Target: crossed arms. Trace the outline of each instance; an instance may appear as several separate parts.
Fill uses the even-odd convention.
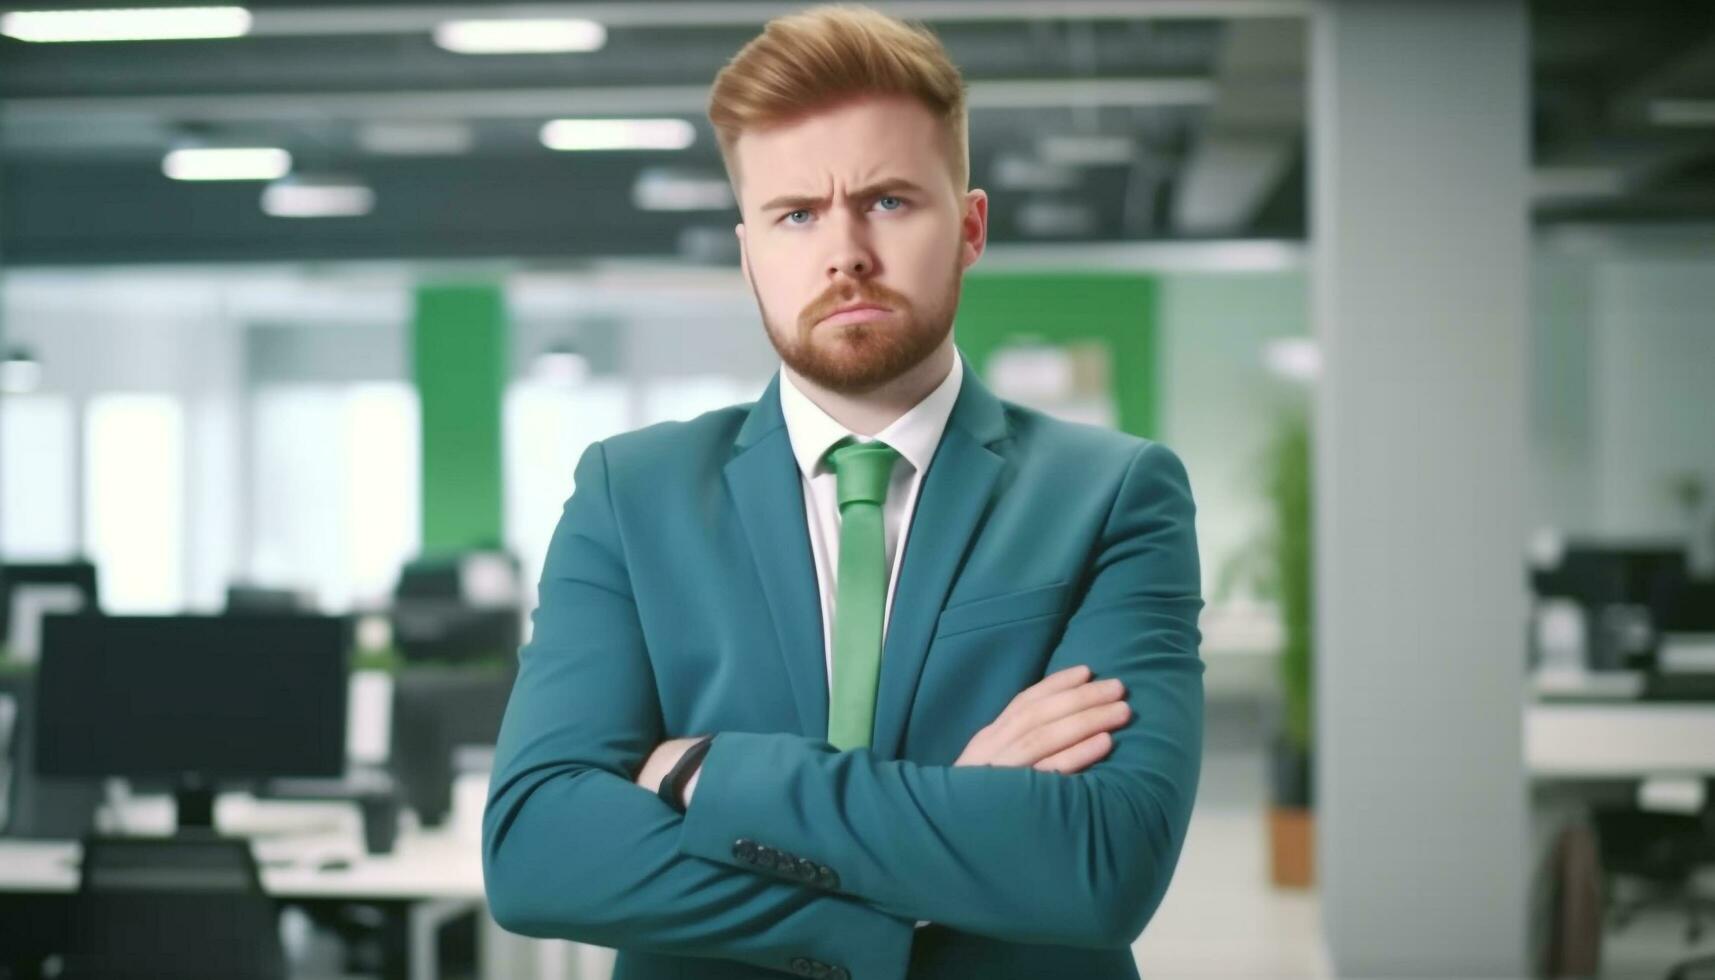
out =
[[[616,529],[602,446],[586,451],[547,558],[532,642],[522,650],[519,678],[501,732],[482,841],[490,912],[511,931],[680,955],[720,957],[780,970],[800,955],[845,965],[854,977],[903,976],[916,919],[1010,941],[1103,947],[1128,945],[1139,934],[1166,891],[1188,825],[1201,756],[1202,664],[1197,654],[1198,572],[1191,495],[1183,467],[1170,449],[1146,442],[1131,461],[1103,528],[1089,584],[1049,662],[1049,673],[1076,665],[1121,682],[1137,722],[1114,731],[1106,759],[1074,774],[1014,765],[934,766],[834,750],[825,742],[787,733],[720,733],[704,762],[693,803],[682,816],[632,780],[664,735],[653,676]],[[837,866],[839,884],[829,888],[758,870],[734,852],[740,838]]]

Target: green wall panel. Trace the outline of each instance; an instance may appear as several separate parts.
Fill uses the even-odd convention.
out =
[[[1122,430],[1145,437],[1157,438],[1159,394],[1156,346],[1157,288],[1153,278],[1129,273],[973,273],[966,276],[955,327],[957,343],[979,374],[986,374],[989,357],[1008,345],[1032,341],[1053,344],[1098,342],[1108,346],[1116,418]]]
[[[502,403],[506,371],[507,335],[503,293],[498,285],[432,285],[417,289],[412,338],[413,374],[421,402],[422,494],[422,541],[424,553],[438,553],[474,547],[498,547],[502,539]]]

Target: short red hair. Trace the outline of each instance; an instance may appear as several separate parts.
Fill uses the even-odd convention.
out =
[[[897,19],[866,7],[838,4],[821,6],[774,19],[719,72],[712,87],[708,110],[729,175],[738,183],[734,146],[744,131],[772,127],[862,96],[907,96],[919,102],[942,124],[954,187],[962,194],[969,182],[968,122],[963,79],[937,37],[926,26]]]

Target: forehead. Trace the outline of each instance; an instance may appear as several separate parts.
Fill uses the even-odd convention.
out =
[[[867,97],[809,113],[786,123],[743,133],[733,145],[745,202],[761,202],[767,195],[796,192],[817,193],[842,185],[859,185],[899,176],[930,187],[938,177],[948,181],[945,141],[940,124],[925,106],[909,97]]]

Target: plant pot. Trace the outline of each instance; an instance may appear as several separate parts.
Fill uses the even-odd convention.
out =
[[[1314,883],[1315,851],[1314,815],[1312,808],[1312,759],[1308,751],[1293,744],[1282,736],[1277,736],[1271,745],[1270,760],[1271,803],[1268,812],[1270,879],[1277,888],[1311,888]]]
[[[1270,745],[1269,762],[1271,802],[1278,807],[1309,809],[1313,807],[1313,760],[1310,750],[1294,744],[1283,734],[1276,734]]]
[[[1278,888],[1306,889],[1314,886],[1314,843],[1315,839],[1313,811],[1305,808],[1290,808],[1271,806],[1268,814],[1270,853],[1270,876],[1272,884]]]

